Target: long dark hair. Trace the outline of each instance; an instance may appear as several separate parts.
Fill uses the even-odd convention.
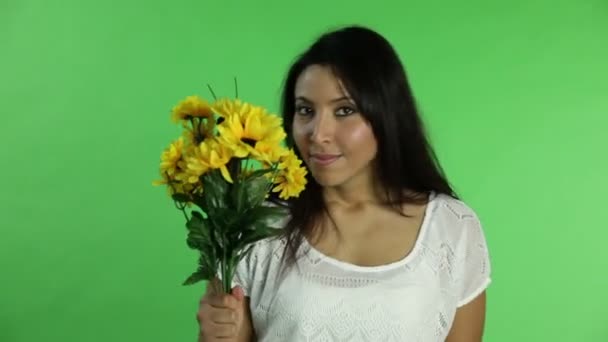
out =
[[[447,180],[428,141],[404,68],[395,50],[385,38],[371,29],[359,26],[350,26],[323,34],[305,51],[299,55],[287,72],[282,95],[281,110],[288,143],[301,158],[293,140],[292,127],[295,111],[295,85],[299,76],[310,65],[321,65],[329,67],[343,85],[371,127],[378,142],[378,153],[376,157],[376,171],[389,203],[402,215],[402,204],[421,202],[420,194],[441,193],[458,198]],[[285,255],[290,263],[296,260],[297,252],[305,237],[312,232],[319,220],[327,210],[320,186],[309,173],[307,187],[298,197],[284,204],[289,207],[290,218],[283,232],[287,242]]]

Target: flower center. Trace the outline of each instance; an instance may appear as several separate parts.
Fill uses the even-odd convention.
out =
[[[252,147],[255,147],[256,141],[255,139],[248,138],[245,138],[241,139],[242,142]]]

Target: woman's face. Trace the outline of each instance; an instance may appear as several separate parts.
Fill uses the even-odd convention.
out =
[[[295,87],[295,111],[292,130],[295,143],[301,155],[313,176],[320,185],[328,187],[342,186],[356,179],[366,181],[374,176],[372,164],[377,152],[377,143],[370,125],[359,112],[357,107],[328,67],[313,65],[304,70],[297,80]]]

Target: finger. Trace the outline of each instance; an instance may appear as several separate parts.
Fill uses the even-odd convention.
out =
[[[214,308],[218,308],[222,309],[225,308],[236,309],[238,306],[237,300],[234,296],[226,294],[221,295],[210,296],[206,302]]]
[[[237,286],[232,289],[232,295],[240,302],[244,300],[244,290],[239,286]]]
[[[216,308],[207,303],[202,305],[197,313],[197,321],[201,324],[205,324],[209,322],[218,323],[234,323],[238,322],[239,314],[236,309],[226,308]]]
[[[233,338],[237,336],[236,324],[219,324],[211,323],[201,328],[201,332],[205,339],[206,340],[213,338],[221,339],[224,338]]]
[[[237,322],[237,314],[235,310],[231,309],[217,309],[212,311],[211,311],[209,315],[210,320],[214,323],[221,324],[223,323],[228,324],[233,324]]]

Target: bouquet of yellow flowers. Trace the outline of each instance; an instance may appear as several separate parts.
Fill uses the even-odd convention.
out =
[[[223,291],[229,293],[237,264],[250,250],[253,242],[276,235],[280,229],[272,227],[271,223],[286,214],[285,209],[279,206],[267,205],[266,200],[271,192],[276,192],[281,199],[297,197],[306,185],[306,170],[293,150],[280,145],[286,136],[282,126],[282,119],[263,108],[237,99],[216,99],[211,103],[198,96],[188,96],[174,107],[171,114],[172,121],[177,124],[182,123],[183,133],[162,152],[160,166],[161,179],[154,182],[155,185],[164,185],[178,209],[182,211],[186,219],[187,245],[199,252],[198,269],[185,280],[184,285],[189,285],[221,275]],[[191,210],[190,216],[185,209],[196,205],[200,210]]]

